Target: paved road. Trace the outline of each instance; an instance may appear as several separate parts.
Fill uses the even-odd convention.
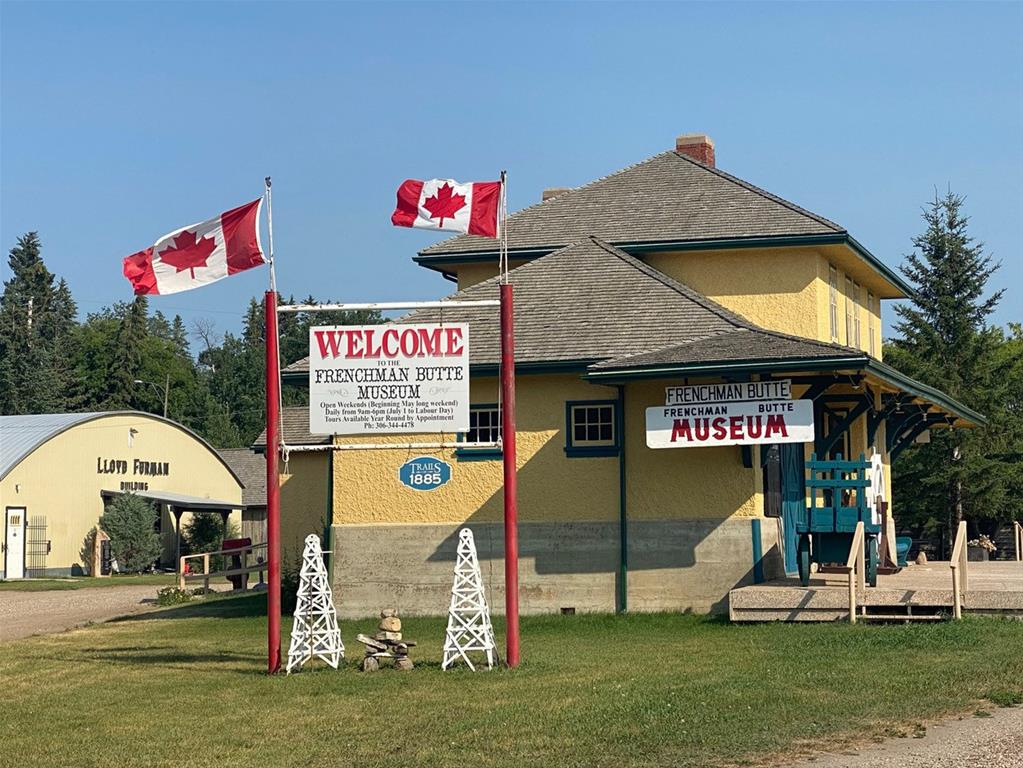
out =
[[[9,591],[0,592],[0,643],[35,635],[58,632],[92,622],[104,621],[120,616],[138,613],[152,608],[158,587],[152,585],[89,588],[74,590],[25,592]]]
[[[971,714],[936,725],[928,726],[926,734],[923,738],[894,739],[847,754],[825,755],[791,764],[786,764],[788,768],[1023,768],[1023,707],[998,709],[989,706],[980,708],[991,712],[991,717],[976,717]]]

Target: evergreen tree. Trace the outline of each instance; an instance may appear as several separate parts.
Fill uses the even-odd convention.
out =
[[[154,564],[161,552],[160,536],[155,529],[158,517],[158,512],[152,503],[136,495],[129,493],[118,497],[107,506],[99,522],[99,527],[110,536],[111,554],[116,559],[120,570],[139,573],[149,570]]]
[[[1014,469],[993,455],[992,448],[1001,442],[996,425],[1004,411],[1006,370],[1013,363],[998,351],[1005,340],[1001,329],[989,327],[987,320],[1002,296],[1002,291],[987,294],[987,282],[998,267],[968,232],[968,220],[963,211],[964,198],[950,192],[938,197],[924,209],[925,232],[913,239],[914,248],[901,270],[917,291],[910,303],[895,307],[900,319],[895,327],[900,336],[885,346],[886,361],[909,375],[949,393],[960,402],[990,417],[988,426],[980,429],[933,430],[931,442],[903,452],[893,467],[896,512],[902,520],[933,531],[943,528],[950,537],[962,516],[972,520],[1003,518],[1011,514],[1007,499],[1007,477]]]
[[[46,268],[41,255],[41,243],[37,233],[30,232],[18,238],[16,246],[9,251],[9,263],[13,276],[5,282],[3,294],[0,298],[0,412],[11,414],[63,411],[67,407],[73,351],[69,346],[75,321],[76,307],[66,283],[62,281],[54,288],[54,275]]]
[[[171,325],[170,339],[180,353],[184,355],[190,355],[190,351],[187,332],[181,316],[176,314]]]
[[[143,347],[148,334],[148,301],[145,295],[139,295],[126,307],[117,332],[106,378],[107,384],[106,388],[105,407],[114,410],[143,408],[147,397],[141,394],[138,386],[134,382],[139,379],[143,356]]]

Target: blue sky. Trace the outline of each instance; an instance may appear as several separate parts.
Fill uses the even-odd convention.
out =
[[[992,285],[1009,289],[994,321],[1023,320],[1023,3],[572,4],[40,3],[4,2],[0,8],[0,244],[5,254],[21,232],[39,230],[49,268],[68,279],[84,313],[132,296],[119,261],[166,232],[259,196],[264,174],[274,177],[274,226],[281,292],[356,301],[434,298],[450,292],[451,284],[413,264],[411,256],[438,236],[389,226],[395,188],[404,177],[490,180],[507,167],[511,210],[536,202],[545,186],[575,186],[672,147],[676,133],[706,132],[716,140],[718,166],[838,222],[888,264],[898,265],[921,227],[919,209],[939,188],[966,194],[973,232],[1004,265]],[[248,298],[266,289],[266,270],[254,270],[196,291],[154,299],[151,306],[192,319],[212,317],[220,331],[237,329]]]

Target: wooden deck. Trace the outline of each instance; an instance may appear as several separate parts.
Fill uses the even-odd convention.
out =
[[[849,620],[848,578],[839,574],[814,574],[808,587],[801,587],[798,578],[777,579],[763,584],[736,588],[729,592],[729,614],[732,621],[822,621]],[[894,575],[879,576],[877,588],[869,588],[858,598],[859,618],[878,620],[934,620],[951,616],[953,603],[952,578],[949,562],[937,561],[921,566],[911,565]],[[963,602],[964,613],[1005,614],[1023,616],[1023,562],[1007,561],[969,562],[968,571],[969,588]]]

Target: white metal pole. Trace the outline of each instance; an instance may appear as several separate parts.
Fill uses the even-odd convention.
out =
[[[502,275],[502,282],[507,284],[509,267],[508,262],[507,235],[507,170],[501,170],[501,182],[500,206],[499,215],[499,233],[500,268]]]
[[[268,176],[264,178],[265,184],[265,195],[267,203],[268,243],[268,256],[270,279],[270,290],[276,292],[276,285],[273,238],[272,213],[272,186],[271,177]]]

